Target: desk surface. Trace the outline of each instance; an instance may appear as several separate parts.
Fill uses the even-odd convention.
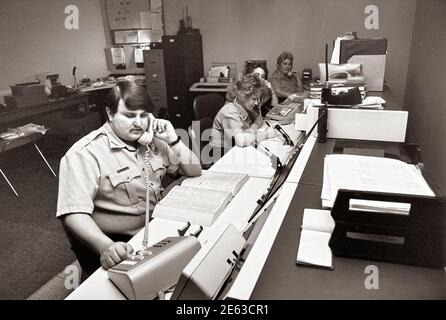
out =
[[[270,176],[262,177],[255,175],[250,175],[250,177],[242,188],[232,200],[211,227],[205,227],[203,231],[198,238],[202,244],[218,233],[218,230],[225,227],[229,224],[233,224],[237,230],[242,231],[245,227],[247,222],[257,205],[257,201],[265,192],[271,181]],[[100,268],[89,278],[71,294],[66,299],[124,299],[124,297],[108,278],[107,273],[104,269]],[[150,223],[149,244],[155,243],[168,236],[177,236],[177,229],[184,227],[184,223],[155,218]],[[233,162],[241,164],[246,159],[245,155],[254,153],[258,165],[262,168],[270,167],[269,158],[257,151],[246,148],[234,148],[229,152],[212,167],[214,171],[217,167],[218,163],[231,156],[231,152],[240,151],[236,154],[242,157],[235,156],[231,157]],[[129,243],[137,250],[141,249],[141,242],[143,231],[142,229]],[[282,144],[282,137],[276,137],[277,150],[281,151],[284,158],[287,152],[291,147]],[[284,126],[284,129],[293,137],[297,139],[298,133],[294,130],[293,126]],[[187,231],[192,233],[198,229],[198,226],[194,225]]]
[[[205,227],[203,231],[198,238],[203,245],[209,239],[215,235],[223,228],[229,224],[233,224],[236,229],[240,231],[244,228],[246,222],[257,205],[256,201],[266,190],[269,183],[269,179],[251,177],[228,205],[211,227]],[[69,300],[100,299],[116,299],[121,300],[125,298],[115,286],[111,282],[108,278],[107,273],[104,269],[100,268],[89,278],[84,282],[72,293],[66,298]],[[149,244],[155,243],[169,236],[177,236],[177,229],[184,227],[185,223],[167,220],[159,218],[155,218],[150,223]],[[143,237],[143,230],[142,230],[133,238],[129,242],[136,251],[142,248],[141,241]],[[189,234],[197,231],[199,226],[193,224],[188,231]]]
[[[7,111],[0,112],[0,124],[7,123],[13,121],[48,113],[78,105],[83,106],[88,106],[88,94],[76,94],[68,97],[56,99],[50,99],[49,101],[30,106],[19,108],[12,108]]]
[[[322,269],[297,266],[295,261],[300,237],[300,228],[305,208],[321,209],[321,203],[320,196],[322,187],[323,157],[332,150],[334,141],[330,140],[325,144],[316,144],[311,155],[307,166],[294,194],[271,250],[250,298],[255,299],[446,299],[446,273],[440,270],[388,263],[339,257],[334,257],[335,270],[331,271]],[[367,275],[364,271],[367,265],[374,265],[378,267],[379,273],[379,290],[367,290],[364,285]]]
[[[192,92],[226,92],[228,87],[233,83],[205,83],[197,82],[199,83],[195,83],[188,89]]]
[[[95,86],[91,85],[87,87],[82,87],[80,90],[80,92],[85,93],[97,91],[103,90],[107,90],[112,88],[116,86],[116,82],[112,83],[105,82],[102,86]]]
[[[38,133],[33,133],[35,134],[31,134],[24,136],[18,138],[13,140],[8,140],[0,139],[0,153],[3,152],[19,147],[26,144],[34,142],[42,138],[45,135]]]

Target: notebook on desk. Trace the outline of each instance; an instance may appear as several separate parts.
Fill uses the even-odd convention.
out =
[[[333,270],[334,268],[333,258],[329,243],[335,224],[328,210],[305,209],[304,212],[301,229],[301,233],[296,261],[297,265],[324,268]]]

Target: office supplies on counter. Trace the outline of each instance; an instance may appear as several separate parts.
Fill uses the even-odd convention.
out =
[[[332,215],[336,224],[329,243],[331,249],[334,255],[347,257],[382,261],[442,269],[446,266],[445,256],[446,204],[446,199],[414,195],[407,195],[391,193],[339,190],[335,203],[332,210]],[[369,205],[356,206],[352,205],[353,200],[357,201],[369,202]]]
[[[369,96],[365,98],[364,98],[360,104],[348,105],[334,105],[328,104],[328,107],[346,108],[359,109],[373,109],[380,110],[384,109],[384,105],[387,101],[382,98],[377,96]],[[306,99],[305,102],[305,109],[309,106],[318,107],[323,105],[325,105],[320,102],[320,98],[318,99]]]
[[[345,85],[364,84],[365,82],[365,78],[363,74],[362,64],[360,63],[331,64],[328,64],[328,78],[327,75],[325,65],[324,63],[319,63],[319,67],[321,83],[324,84],[327,82],[330,84],[341,84]]]
[[[335,223],[328,210],[305,209],[301,229],[301,233],[296,261],[297,265],[319,267],[321,268],[334,269],[332,253],[328,244],[335,225]]]
[[[291,146],[294,146],[294,144],[291,138],[290,137],[284,130],[280,125],[281,124],[277,124],[273,127],[281,134],[285,141],[285,143]]]
[[[277,121],[281,124],[288,124],[292,122],[293,122],[296,113],[301,112],[303,107],[301,103],[289,103],[273,107],[265,116],[265,119],[269,119]]]
[[[10,86],[11,88],[12,95],[7,95],[4,97],[5,103],[8,107],[26,107],[28,106],[46,102],[48,101],[48,97],[45,91],[45,84],[38,81],[33,82],[23,83]]]
[[[302,82],[305,90],[309,90],[310,89],[310,85],[313,79],[313,76],[312,69],[308,68],[304,68],[302,72]]]
[[[15,128],[9,128],[9,129],[5,131],[0,133],[0,139],[6,141],[11,141],[35,134],[39,133],[40,134],[44,135],[48,130],[49,129],[44,126],[31,123],[29,123],[29,124]]]
[[[211,66],[209,70],[206,78],[206,82],[213,83],[231,83],[236,81],[237,71],[237,63],[211,63]]]
[[[126,297],[131,300],[144,300],[153,299],[157,297],[166,290],[175,285],[179,278],[183,269],[191,260],[201,247],[200,243],[197,238],[189,236],[190,237],[168,237],[128,258],[108,270],[107,273],[109,278]]]
[[[189,178],[183,181],[180,186],[176,186],[156,205],[153,213],[153,217],[162,218],[175,221],[190,222],[198,225],[211,226],[227,205],[238,192],[248,179],[248,174],[229,173],[210,171],[204,171],[202,176]]]
[[[329,78],[328,63],[328,44],[325,45],[325,76],[326,80],[324,85],[321,91],[321,102],[322,106],[319,107],[317,124],[318,143],[325,143],[327,138],[327,133],[328,129],[327,125],[328,121],[328,104],[332,96],[332,88],[328,82]]]
[[[362,99],[365,99],[367,96],[367,87],[365,83],[359,83],[357,84],[330,84],[331,90],[332,90],[332,94],[336,95],[344,93],[356,87],[359,89],[361,96]],[[321,84],[313,83],[310,86],[310,93],[309,97],[310,99],[319,100],[319,102],[321,102],[322,96],[322,90],[325,86],[325,84]]]
[[[278,156],[273,153],[266,147],[260,144],[255,140],[254,140],[252,144],[252,145],[255,149],[260,151],[270,158],[271,164],[273,168],[277,171],[281,171],[283,167],[283,166]]]

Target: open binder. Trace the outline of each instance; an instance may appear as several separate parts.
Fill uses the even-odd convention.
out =
[[[329,245],[334,255],[356,258],[389,262],[435,268],[444,268],[446,264],[445,257],[445,236],[446,198],[358,191],[352,191],[341,189],[338,193],[331,214],[335,221],[335,226]],[[359,200],[377,201],[382,204],[387,203],[394,204],[391,206],[371,207],[363,206],[355,207],[352,203]],[[403,204],[396,211],[395,203]]]

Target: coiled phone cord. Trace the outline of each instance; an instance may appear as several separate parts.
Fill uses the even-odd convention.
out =
[[[145,182],[146,198],[145,222],[144,236],[143,239],[142,244],[144,248],[148,247],[149,228],[150,216],[150,190],[149,192],[150,185],[149,174],[149,170],[150,162],[149,164],[150,148],[148,144],[146,146],[147,150],[145,151],[144,162],[144,178]]]

